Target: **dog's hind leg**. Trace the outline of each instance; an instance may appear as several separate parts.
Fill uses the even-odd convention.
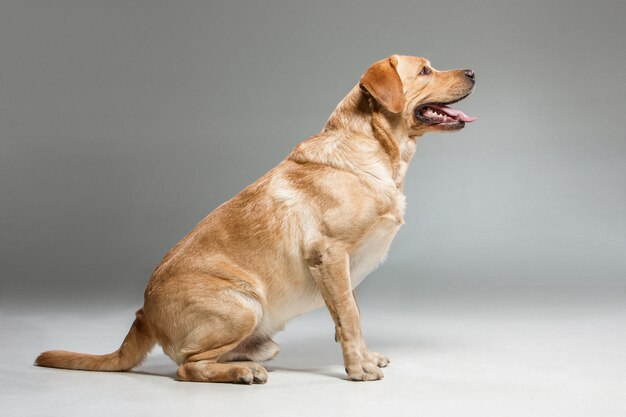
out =
[[[230,352],[243,342],[254,330],[256,322],[253,312],[239,311],[235,314],[220,316],[219,326],[215,326],[216,320],[214,319],[210,330],[193,332],[186,340],[186,346],[180,352],[187,357],[179,367],[177,373],[177,379],[181,381],[243,383],[247,384],[256,383],[265,383],[267,379],[267,373],[263,367],[254,362],[224,362],[224,358],[231,356]]]
[[[253,334],[260,316],[260,306],[256,300],[232,289],[220,291],[209,292],[201,297],[197,295],[194,301],[183,308],[180,320],[174,321],[178,343],[164,345],[164,350],[180,364],[176,377],[181,381],[243,383],[265,383],[268,375],[263,367],[253,362],[241,363],[224,363],[222,357],[228,354]]]
[[[206,382],[239,383],[247,384],[258,383],[265,383],[267,380],[267,371],[260,365],[254,362],[240,362],[218,363],[204,360],[193,362],[187,362],[179,367],[177,373],[177,379],[181,381]]]
[[[176,378],[181,381],[245,383],[265,382],[266,374],[260,365],[224,363],[221,358],[233,350],[254,333],[263,316],[264,293],[254,291],[254,278],[238,270],[232,273],[235,267],[222,267],[220,277],[209,274],[198,274],[180,275],[167,279],[153,278],[146,291],[144,308],[155,337],[165,353],[179,365]]]

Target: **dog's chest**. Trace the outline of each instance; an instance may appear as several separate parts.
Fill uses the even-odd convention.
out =
[[[404,204],[404,197],[402,194],[398,199],[397,205],[388,213],[381,216],[371,227],[365,235],[361,238],[356,247],[350,254],[350,276],[352,288],[354,288],[362,282],[364,278],[378,266],[385,259],[391,243],[398,230],[403,223]]]

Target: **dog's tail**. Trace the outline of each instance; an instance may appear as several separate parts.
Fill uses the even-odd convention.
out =
[[[136,312],[136,318],[122,344],[118,350],[112,353],[103,355],[94,355],[57,350],[44,352],[39,355],[35,361],[35,365],[39,366],[68,369],[96,371],[127,371],[138,365],[146,356],[155,343],[155,340],[146,324],[144,317],[143,308]]]

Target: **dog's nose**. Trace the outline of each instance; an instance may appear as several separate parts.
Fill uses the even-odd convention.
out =
[[[464,72],[466,76],[473,80],[475,79],[475,74],[473,70],[469,69],[465,69]]]

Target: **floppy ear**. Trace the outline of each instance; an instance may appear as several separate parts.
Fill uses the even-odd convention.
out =
[[[364,73],[359,82],[360,88],[370,95],[382,106],[392,113],[401,113],[404,107],[404,95],[402,83],[396,69],[397,63],[397,56],[392,56],[374,64]]]

